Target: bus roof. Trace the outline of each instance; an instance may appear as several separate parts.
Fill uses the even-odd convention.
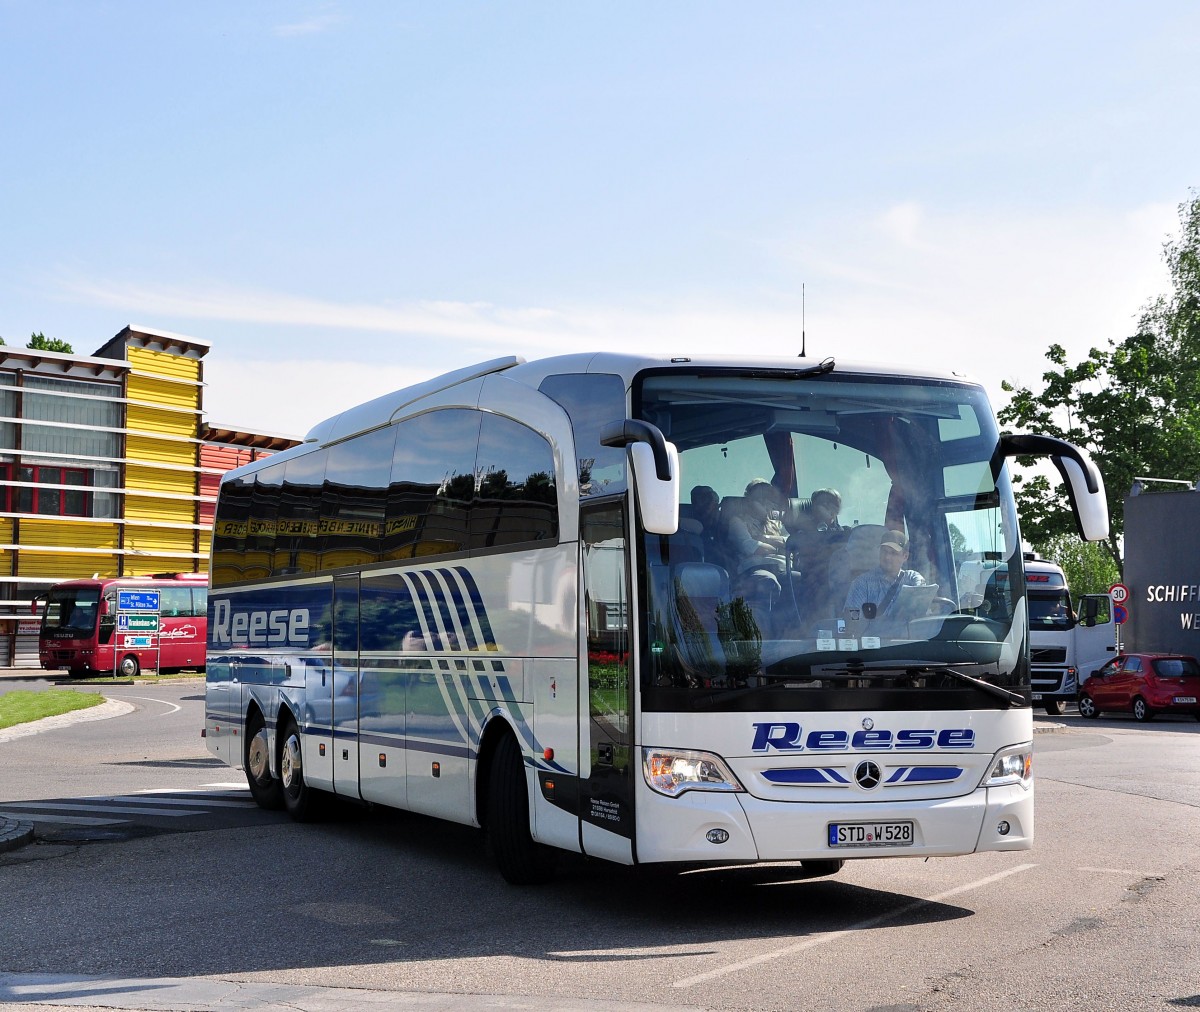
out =
[[[648,369],[735,369],[807,373],[823,365],[823,360],[793,357],[695,356],[656,354],[641,355],[606,352],[567,354],[528,361],[519,356],[507,356],[467,366],[389,393],[336,414],[314,425],[302,444],[226,472],[222,480],[257,471],[269,463],[277,463],[312,451],[318,446],[327,445],[388,424],[404,409],[434,395],[493,374],[503,373],[506,378],[536,390],[547,376],[569,374],[614,374],[620,376],[628,389],[636,375]],[[828,372],[848,375],[919,379],[973,386],[980,384],[965,374],[921,369],[905,364],[868,363],[828,359]]]

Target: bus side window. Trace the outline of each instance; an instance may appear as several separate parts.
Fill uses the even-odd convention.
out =
[[[383,536],[390,468],[396,437],[396,427],[389,426],[336,445],[331,448],[326,470],[321,512],[322,543],[320,549],[320,569],[326,570],[381,561],[383,547]]]
[[[210,568],[214,586],[221,586],[236,582],[242,578],[249,515],[254,484],[254,478],[239,477],[225,481],[221,486],[213,528],[212,554]]]
[[[321,450],[291,459],[286,462],[276,521],[272,570],[273,575],[291,575],[316,572],[318,567],[318,543],[322,490],[328,454],[328,450]]]
[[[191,589],[192,595],[192,610],[188,613],[194,616],[207,616],[207,605],[208,589],[205,587],[195,587]]]
[[[538,542],[554,542],[558,536],[557,490],[552,449],[544,437],[531,428],[507,418],[490,414],[484,416],[475,471],[478,478],[477,498],[472,508],[470,522],[472,550]]]
[[[191,591],[189,587],[181,586],[177,587],[161,587],[160,592],[160,614],[164,617],[177,617],[190,615],[192,610]]]
[[[462,552],[468,548],[468,517],[475,490],[474,470],[481,412],[456,408],[432,411],[397,423],[397,440],[392,461],[385,525],[385,558],[390,560]]]

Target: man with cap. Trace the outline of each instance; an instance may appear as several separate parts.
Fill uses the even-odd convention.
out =
[[[859,617],[886,620],[894,615],[900,588],[904,586],[923,586],[927,582],[918,571],[903,568],[908,558],[908,538],[902,531],[889,530],[884,533],[880,546],[878,567],[860,575],[850,586],[845,603],[846,612],[853,618]]]

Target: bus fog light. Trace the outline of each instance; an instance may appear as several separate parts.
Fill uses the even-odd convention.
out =
[[[722,759],[714,753],[679,749],[643,748],[643,773],[646,783],[652,790],[670,797],[676,797],[688,790],[738,792],[743,791],[743,787]]]
[[[706,838],[710,843],[719,845],[728,841],[730,834],[725,829],[719,828],[715,828],[709,830],[706,834]]]
[[[1007,836],[1011,828],[1009,822],[1006,820],[1001,820],[997,826],[997,834],[1000,836]]]

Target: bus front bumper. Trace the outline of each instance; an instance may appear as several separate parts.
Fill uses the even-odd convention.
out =
[[[1034,831],[1034,788],[1012,784],[1000,787],[981,788],[961,797],[918,802],[844,803],[802,803],[769,801],[742,794],[691,791],[672,799],[645,790],[638,798],[638,863],[791,861],[891,857],[958,856],[977,852],[1026,850],[1032,846]],[[912,823],[912,844],[831,847],[829,843],[831,825],[908,823]]]

